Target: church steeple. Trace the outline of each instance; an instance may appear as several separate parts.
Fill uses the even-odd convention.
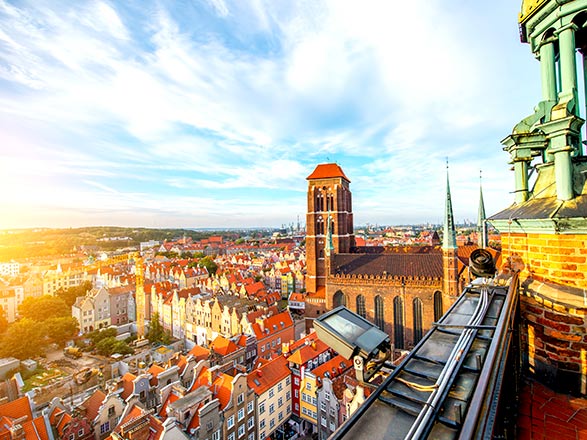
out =
[[[458,251],[454,218],[453,214],[448,169],[448,159],[447,161],[446,203],[445,209],[444,230],[442,250],[443,258],[443,304],[445,308],[454,303],[459,293],[459,274]]]
[[[477,224],[478,240],[478,248],[486,248],[488,241],[488,234],[487,230],[486,217],[482,187],[482,176],[480,170],[480,186],[478,216]]]
[[[457,249],[456,238],[456,233],[452,205],[450,187],[448,169],[448,159],[447,161],[447,171],[446,194],[446,201],[445,212],[444,227],[443,242],[442,249]]]

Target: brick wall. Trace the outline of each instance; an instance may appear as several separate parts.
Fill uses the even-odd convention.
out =
[[[587,235],[513,234],[503,233],[502,238],[502,261],[506,261],[509,256],[519,257],[525,265],[523,275],[531,275],[533,279],[540,281],[548,281],[559,284],[582,288],[587,288]]]
[[[587,307],[579,308],[571,306],[568,301],[564,301],[564,294],[556,295],[545,295],[523,288],[532,280],[550,283],[556,293],[557,285],[583,289],[587,287],[585,276],[587,272],[587,236],[583,235],[513,234],[502,234],[503,262],[511,258],[513,265],[523,264],[520,308],[521,318],[521,340],[523,351],[524,362],[529,372],[554,389],[576,395],[586,393],[584,380],[587,370],[585,358],[587,351]],[[561,287],[560,292],[567,288]]]

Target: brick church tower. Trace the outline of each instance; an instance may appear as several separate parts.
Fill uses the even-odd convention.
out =
[[[579,93],[586,87],[579,87],[577,78],[585,79],[585,66],[577,68],[577,51],[587,60],[587,1],[524,0],[520,17],[521,42],[527,42],[540,63],[542,96],[531,115],[521,120],[501,143],[509,154],[515,177],[515,204],[488,219],[502,234],[502,258],[512,270],[520,270],[521,292],[520,310],[521,316],[522,356],[528,373],[559,391],[587,395],[587,303],[584,298],[587,287],[587,159],[583,151],[580,129],[584,122],[581,116]],[[536,179],[531,189],[529,183],[530,169],[535,171]]]
[[[308,191],[307,195],[308,205],[306,220],[306,242],[307,270],[306,287],[308,292],[316,292],[326,284],[326,267],[325,252],[328,223],[331,228],[332,246],[334,253],[348,253],[355,244],[353,229],[352,198],[349,187],[350,181],[338,164],[329,163],[327,164],[319,164],[307,178],[308,182]]]

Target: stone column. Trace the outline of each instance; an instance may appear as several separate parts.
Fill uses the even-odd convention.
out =
[[[556,101],[557,96],[556,72],[554,42],[551,39],[550,41],[543,43],[540,49],[541,79],[543,100],[548,101]]]
[[[573,113],[578,117],[577,102],[577,85],[576,64],[575,51],[576,53],[575,38],[576,25],[572,24],[572,23],[558,30],[559,40],[560,63],[561,71],[561,95],[572,95],[573,99]]]

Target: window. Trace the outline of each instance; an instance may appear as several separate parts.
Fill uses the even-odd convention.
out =
[[[422,329],[422,321],[423,305],[421,299],[415,298],[413,301],[413,325],[414,345],[418,343],[421,339],[423,330]]]
[[[295,411],[299,411],[299,404],[297,403],[294,404]]]
[[[378,328],[385,332],[384,310],[384,301],[382,297],[378,295],[377,295],[374,300],[375,306],[375,326],[376,324]]]
[[[434,291],[434,320],[437,321],[442,317],[443,313],[442,294],[440,291],[436,291],[435,293]]]
[[[83,428],[78,431],[78,436],[83,436],[84,434],[84,430]]]
[[[331,417],[335,417],[336,413],[335,412],[335,408],[331,407],[330,406],[330,411],[329,409],[330,415]]]
[[[306,390],[310,391],[312,390],[312,386],[310,382],[307,382],[306,385]]]
[[[265,411],[265,402],[261,402],[263,403],[259,404],[259,414],[263,414]]]
[[[281,397],[279,397],[278,401],[278,405],[279,407],[283,406],[283,398]]]
[[[402,299],[400,296],[396,296],[393,301],[394,330],[394,342],[395,348],[400,349],[404,349],[404,324],[403,313],[404,307]]]
[[[244,436],[245,432],[245,425],[240,425],[238,429],[238,435],[239,439],[240,437]]]
[[[249,402],[247,405],[247,413],[249,413],[249,415],[252,411],[253,412],[254,407],[253,402]]]
[[[229,429],[233,427],[234,425],[234,415],[230,417],[229,417],[227,421],[227,428]]]
[[[346,306],[347,304],[346,296],[342,291],[338,290],[334,295],[333,298],[333,307],[335,308],[341,306]]]
[[[274,428],[275,426],[275,420],[272,418],[270,421],[270,429]]]
[[[75,438],[75,434],[70,434],[69,436],[69,440],[74,440]]]
[[[262,433],[261,431],[260,437],[259,435],[260,440],[264,440],[266,437],[266,435],[264,431]]]
[[[245,414],[245,410],[246,409],[242,408],[238,410],[238,421],[240,421],[244,418]]]
[[[274,396],[274,391],[275,390],[271,389],[269,391],[269,398],[273,398]]]
[[[327,407],[326,409],[326,402],[324,401],[320,401],[320,408],[322,411],[326,411]]]
[[[299,379],[300,378],[296,377],[294,379],[294,384],[297,386],[299,386]]]
[[[248,440],[254,440],[255,436],[254,438],[254,432],[252,433],[250,433],[248,437]]]
[[[265,346],[261,346],[261,352],[264,352],[265,350]]]
[[[362,295],[358,295],[356,299],[356,313],[364,318],[366,318],[366,316],[365,297]]]
[[[329,391],[325,391],[324,393],[324,397],[325,401],[329,401],[330,399],[330,393]]]
[[[265,421],[263,418],[260,422],[260,429],[266,428],[265,427]]]
[[[279,384],[278,382],[278,392],[281,392],[283,388],[281,381]]]
[[[111,418],[115,415],[115,410],[114,406],[110,406],[108,409],[108,417]]]
[[[291,393],[292,392],[288,391],[286,393],[286,399],[287,401],[291,400]]]
[[[295,397],[296,399],[299,398],[298,390],[297,389],[294,391]]]
[[[235,434],[233,431],[227,438],[227,440],[235,440]]]
[[[321,419],[321,425],[324,427],[328,426],[327,425],[327,421],[326,417],[322,416]]]
[[[218,430],[214,432],[212,436],[212,440],[220,440],[220,430]]]
[[[283,417],[283,412],[279,412],[278,419],[280,421],[282,421]]]
[[[103,434],[104,434],[110,431],[109,422],[110,421],[106,421],[105,423],[100,426],[100,433]]]
[[[269,414],[273,414],[275,410],[274,408],[274,404],[272,403],[269,408]]]
[[[253,428],[254,424],[254,417],[250,417],[247,422],[247,427],[250,428],[248,429]]]
[[[317,401],[316,397],[312,397],[311,399],[311,403],[315,406],[317,405]]]
[[[244,401],[244,393],[243,393],[239,394],[239,395],[237,399],[237,402],[239,405],[243,403]]]
[[[286,385],[290,385],[291,380],[289,375],[288,377],[287,375],[286,380]]]
[[[334,431],[336,428],[335,423],[331,421],[330,423],[330,427],[329,425],[331,431]]]

